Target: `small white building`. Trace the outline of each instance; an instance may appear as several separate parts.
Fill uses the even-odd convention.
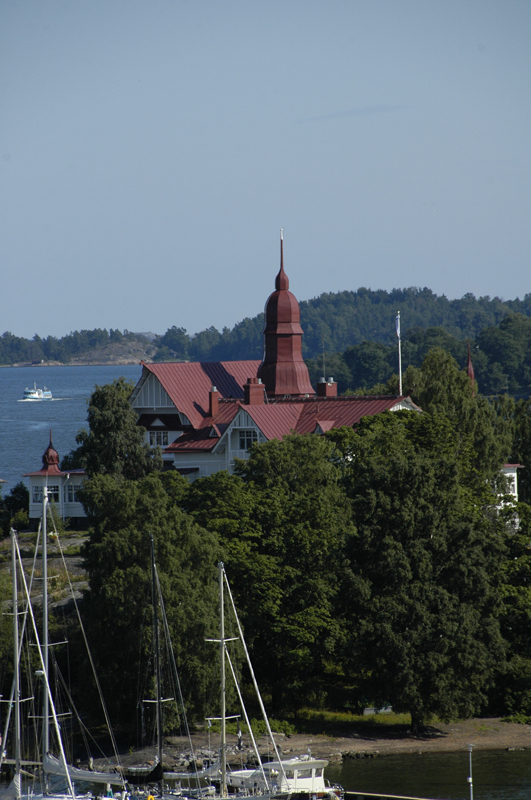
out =
[[[502,471],[507,483],[505,494],[512,503],[518,503],[517,469],[522,468],[523,465],[519,464],[510,464],[508,463],[503,465]]]
[[[23,475],[29,478],[29,514],[30,522],[36,522],[42,519],[43,499],[43,490],[46,486],[48,490],[48,502],[54,504],[61,519],[78,519],[86,517],[84,509],[78,497],[78,491],[86,477],[86,472],[82,469],[63,471],[59,468],[59,456],[52,443],[51,432],[50,435],[50,442],[42,457],[43,466],[40,470]]]

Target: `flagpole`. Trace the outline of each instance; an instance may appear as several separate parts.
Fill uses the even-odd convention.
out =
[[[396,332],[398,340],[398,349],[399,371],[399,395],[402,396],[402,373],[401,350],[401,346],[400,323],[400,312],[398,310],[396,320]]]

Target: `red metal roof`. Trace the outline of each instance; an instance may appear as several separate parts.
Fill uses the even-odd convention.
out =
[[[240,403],[236,402],[232,403],[224,403],[220,404],[217,414],[213,417],[209,417],[202,420],[198,429],[184,433],[164,450],[165,453],[188,452],[196,450],[203,451],[212,450],[226,430],[230,423],[238,412],[241,407]],[[212,435],[212,430],[219,435]],[[245,406],[246,411],[249,408]]]
[[[399,403],[401,398],[396,396],[374,397],[349,396],[345,397],[321,398],[311,399],[304,402],[301,417],[297,426],[296,432],[301,434],[314,432],[318,420],[334,420],[334,429],[346,426],[351,427],[359,423],[362,417],[375,415],[391,409]]]
[[[208,415],[209,405],[209,393],[213,385],[217,387],[220,397],[243,399],[243,386],[249,377],[256,377],[260,361],[204,362],[184,362],[153,364],[143,364],[143,374],[135,390],[139,389],[149,373],[155,375],[178,410],[184,414],[197,429]]]
[[[372,416],[395,407],[403,399],[396,396],[369,397],[349,396],[337,398],[312,398],[294,401],[287,400],[259,405],[245,405],[238,401],[221,403],[217,414],[213,417],[203,419],[198,430],[187,432],[180,436],[175,442],[165,449],[164,453],[173,453],[212,450],[219,440],[218,436],[211,436],[213,427],[222,436],[240,409],[244,409],[267,439],[280,439],[292,433],[306,434],[315,432],[318,424],[322,432],[345,426],[353,427],[365,416]]]

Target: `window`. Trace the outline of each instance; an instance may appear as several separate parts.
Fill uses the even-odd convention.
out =
[[[239,435],[239,450],[248,450],[252,444],[258,441],[258,434],[256,430],[240,430]]]
[[[60,494],[58,485],[49,485],[48,488],[48,498],[49,502],[59,503],[59,498]]]
[[[68,503],[79,502],[77,492],[80,486],[73,484],[66,484],[64,488],[64,501]]]
[[[169,442],[169,437],[167,431],[149,431],[149,438],[150,446],[168,446]]]
[[[41,503],[42,505],[43,499],[43,489],[42,485],[34,485],[32,488],[32,503]]]

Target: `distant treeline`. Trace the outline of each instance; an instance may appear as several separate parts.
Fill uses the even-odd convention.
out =
[[[0,339],[0,364],[7,365],[35,361],[56,361],[67,362],[73,358],[100,348],[112,343],[121,342],[125,340],[134,341],[138,339],[138,335],[127,331],[122,332],[118,330],[95,329],[89,330],[76,331],[60,338],[50,336],[43,338],[36,334],[31,340],[16,336],[9,332],[4,332]]]
[[[316,298],[300,303],[302,326],[304,330],[303,353],[305,358],[314,358],[322,356],[323,351],[330,353],[344,352],[347,348],[368,341],[391,345],[395,340],[395,319],[397,311],[401,312],[403,331],[440,327],[457,340],[475,339],[484,328],[498,325],[508,314],[518,313],[531,318],[531,294],[526,294],[523,300],[503,301],[499,298],[479,297],[467,293],[463,298],[449,301],[445,296],[438,296],[426,288],[414,288],[372,291],[364,288],[355,291],[323,294]],[[263,347],[262,332],[264,325],[264,315],[260,314],[253,318],[246,318],[231,329],[225,328],[220,332],[213,326],[190,337],[184,328],[174,326],[158,339],[160,360],[174,358],[198,361],[213,361],[261,358]]]
[[[436,346],[449,351],[463,368],[467,363],[467,339],[471,346],[472,359],[480,390],[485,394],[509,393],[516,396],[529,395],[531,384],[531,294],[510,301],[467,294],[460,299],[450,300],[425,288],[394,289],[390,292],[361,288],[355,292],[328,293],[300,303],[303,332],[303,353],[309,364],[312,380],[317,380],[324,372],[338,381],[340,393],[348,390],[359,391],[387,381],[398,369],[395,317],[400,309],[402,324],[402,363],[404,371],[409,364],[419,366],[429,349]],[[156,361],[175,360],[208,361],[258,359],[262,357],[264,316],[260,314],[219,331],[213,326],[191,336],[183,327],[173,326],[154,340]],[[57,360],[65,362],[108,344],[142,338],[127,331],[97,329],[93,331],[77,331],[61,338],[36,336],[30,341],[5,332],[0,338],[0,364],[8,364],[41,360]]]

